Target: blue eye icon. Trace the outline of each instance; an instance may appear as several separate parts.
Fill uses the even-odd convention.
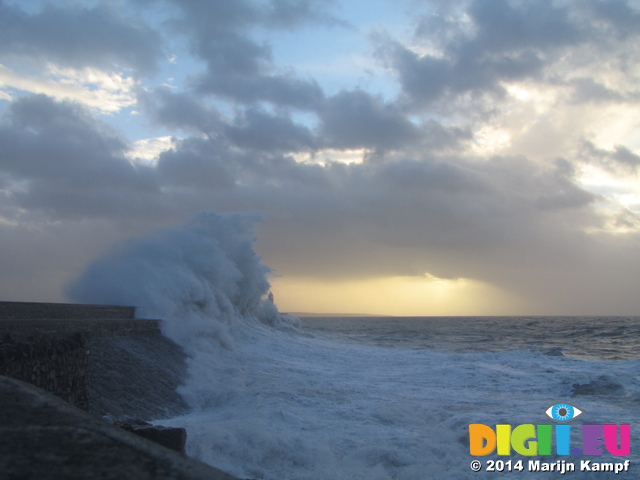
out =
[[[572,405],[565,403],[558,403],[549,407],[545,412],[548,417],[557,422],[569,422],[581,415],[583,411],[576,407]]]

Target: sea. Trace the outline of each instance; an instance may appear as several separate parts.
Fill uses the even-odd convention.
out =
[[[166,229],[126,242],[95,262],[67,290],[74,301],[136,306],[140,318],[162,318],[162,332],[186,350],[188,374],[178,391],[190,406],[190,412],[177,418],[156,420],[163,425],[187,428],[187,454],[242,479],[279,480],[390,480],[510,478],[640,479],[640,317],[299,317],[283,314],[267,298],[269,272],[253,249],[252,217],[207,212],[180,228]],[[483,455],[471,455],[470,425],[483,425],[496,435],[500,451],[490,448],[490,432],[480,445]],[[510,445],[508,432],[522,425],[551,425],[553,435],[519,433],[519,449],[541,447],[519,453]],[[555,405],[571,406],[572,414],[558,422],[550,416]],[[616,425],[605,444],[599,425]]]
[[[206,375],[210,384],[197,390],[198,406],[190,415],[173,420],[174,425],[187,426],[189,454],[242,478],[269,479],[381,479],[568,478],[640,478],[640,317],[314,317],[301,319],[300,330],[281,330],[255,324],[232,349],[213,354]],[[582,424],[631,424],[630,456],[613,456],[601,446],[602,456],[573,455],[525,456],[519,454],[470,456],[469,425],[556,424],[544,412],[557,403],[567,403],[584,412],[572,422],[571,448],[582,447]],[[612,472],[580,471],[582,460],[614,466],[630,460],[626,471]],[[481,461],[482,470],[476,473],[470,466],[473,460]],[[542,471],[545,463],[558,468],[549,472]],[[567,464],[575,464],[576,471],[563,472]]]

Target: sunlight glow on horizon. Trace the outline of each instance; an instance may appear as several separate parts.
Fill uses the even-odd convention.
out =
[[[467,279],[442,279],[428,275],[420,277],[413,276],[378,277],[373,279],[326,281],[310,278],[281,277],[271,280],[275,301],[280,311],[287,312],[322,314],[352,314],[398,316],[508,315],[522,308],[522,302],[508,293],[486,283]]]

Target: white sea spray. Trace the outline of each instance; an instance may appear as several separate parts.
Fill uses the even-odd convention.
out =
[[[188,428],[188,454],[240,477],[262,479],[451,479],[492,477],[486,472],[472,473],[466,433],[469,423],[500,424],[549,423],[543,412],[550,404],[569,399],[574,383],[586,384],[605,375],[624,385],[624,396],[610,397],[602,390],[573,400],[598,424],[609,421],[634,423],[638,418],[637,400],[640,390],[636,377],[639,361],[611,362],[585,360],[525,351],[494,353],[446,353],[426,349],[386,348],[335,342],[298,331],[295,319],[280,314],[272,303],[264,298],[269,289],[268,270],[253,249],[255,215],[201,213],[183,227],[161,230],[126,242],[88,267],[86,271],[69,289],[71,297],[82,302],[137,305],[139,316],[163,319],[163,332],[184,347],[189,356],[189,376],[179,391],[193,408],[189,414],[163,423]],[[633,446],[640,441],[634,433]],[[534,478],[545,478],[539,471]]]

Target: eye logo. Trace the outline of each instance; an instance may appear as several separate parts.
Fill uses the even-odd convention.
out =
[[[565,403],[558,403],[549,407],[545,412],[548,417],[557,422],[569,422],[581,415],[583,411],[576,407],[572,405]]]
[[[515,426],[508,424],[499,424],[492,426],[481,424],[469,424],[469,453],[477,457],[489,455],[495,452],[499,456],[508,456],[514,452],[520,455],[532,457],[556,455],[561,456],[595,456],[607,453],[616,456],[629,456],[631,451],[631,424],[594,424],[572,425],[568,423],[585,413],[576,406],[564,402],[550,405],[544,413],[557,424],[522,424]],[[574,463],[559,460],[545,465],[553,468],[547,469],[536,467],[535,471],[554,471],[556,466],[564,465],[568,467]],[[580,463],[582,469],[591,464],[591,460],[585,460]],[[581,444],[572,447],[572,439],[575,443],[581,435]],[[529,461],[529,469],[536,465],[535,461]],[[629,465],[627,460],[624,465]]]

